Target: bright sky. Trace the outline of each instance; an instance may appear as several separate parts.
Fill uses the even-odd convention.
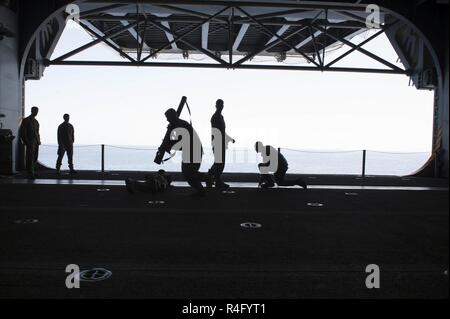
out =
[[[26,113],[35,105],[40,107],[41,138],[44,144],[56,144],[56,131],[64,113],[69,113],[76,132],[76,144],[142,145],[151,146],[159,145],[167,125],[164,115],[165,109],[177,106],[182,95],[186,95],[192,112],[192,121],[205,146],[209,146],[210,136],[210,121],[216,99],[220,98],[225,101],[224,114],[229,134],[237,140],[236,147],[251,147],[257,139],[275,146],[299,149],[334,150],[358,150],[363,149],[385,151],[412,152],[428,152],[431,148],[433,101],[433,91],[420,91],[409,85],[409,77],[398,75],[295,71],[233,70],[132,67],[81,67],[53,66],[46,69],[44,77],[39,81],[26,81]],[[68,25],[54,53],[53,59],[93,39],[70,20]],[[71,58],[77,60],[121,60],[116,53],[102,43]],[[393,63],[398,59],[384,35],[363,47],[379,54]],[[353,53],[335,66],[356,66],[377,67],[379,63],[357,53]],[[359,35],[355,42],[361,41],[365,38]]]

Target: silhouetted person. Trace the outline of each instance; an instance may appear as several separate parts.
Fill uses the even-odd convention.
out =
[[[224,118],[222,113],[224,106],[224,101],[219,98],[216,102],[216,111],[213,115],[211,119],[212,135],[212,141],[214,156],[214,163],[208,172],[208,173],[214,177],[214,183],[217,188],[227,188],[230,186],[222,181],[221,176],[224,170],[225,164],[226,154],[226,150],[228,147],[228,142],[230,141],[235,142],[235,140],[230,137],[226,134],[226,127]]]
[[[39,122],[35,119],[39,111],[38,107],[33,106],[31,110],[31,115],[23,119],[20,129],[20,137],[26,147],[26,167],[27,173],[29,178],[34,179],[37,177],[35,171],[39,153],[39,145],[41,144],[39,130]]]
[[[73,162],[73,155],[74,133],[74,128],[69,122],[70,118],[69,114],[64,114],[63,118],[64,122],[59,125],[57,133],[58,143],[58,150],[57,152],[58,156],[56,164],[56,173],[59,174],[62,163],[63,158],[65,153],[67,153],[68,163],[70,169],[70,173],[72,174],[76,173],[74,169]]]
[[[163,170],[159,170],[157,173],[151,174],[146,175],[143,181],[131,179],[132,178],[127,178],[125,181],[127,191],[132,194],[137,191],[144,192],[148,192],[153,194],[166,191],[170,185],[172,181],[172,177]]]
[[[266,188],[275,186],[275,182],[278,186],[293,186],[297,185],[303,187],[305,190],[307,187],[306,183],[300,178],[293,180],[285,180],[286,173],[288,169],[288,163],[285,157],[278,150],[273,147],[269,145],[264,146],[263,143],[259,141],[255,143],[255,148],[256,152],[261,154],[263,161],[264,162],[257,164],[261,172],[261,178],[259,184],[261,187]],[[272,165],[274,164],[275,168],[272,176],[268,171],[263,172],[265,167],[266,169]],[[276,163],[271,163],[274,158]]]
[[[199,171],[203,154],[203,150],[200,139],[192,125],[178,117],[176,110],[171,108],[166,111],[165,115],[169,123],[168,127],[168,131],[172,132],[174,129],[178,136],[177,140],[170,140],[167,142],[166,149],[170,151],[176,144],[187,145],[189,142],[189,148],[187,149],[180,148],[175,150],[182,150],[182,174],[190,186],[196,190],[196,193],[192,196],[204,196],[205,194],[204,188],[201,182],[206,180],[206,174],[201,174]],[[190,139],[185,141],[183,138]],[[183,136],[179,135],[183,134]]]

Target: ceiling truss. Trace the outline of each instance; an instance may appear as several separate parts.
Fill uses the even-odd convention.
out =
[[[303,3],[276,4],[234,1],[212,1],[209,12],[202,9],[207,1],[174,1],[142,1],[138,4],[120,0],[115,4],[101,5],[101,1],[88,1],[87,4],[98,6],[94,8],[89,7],[81,11],[79,23],[95,40],[51,60],[44,61],[47,66],[56,65],[167,67],[298,70],[408,74],[409,71],[362,47],[385,32],[399,21],[385,13],[383,21],[377,32],[360,43],[356,44],[351,41],[352,36],[368,30],[363,6],[345,7],[334,5],[307,5]],[[99,43],[104,43],[123,57],[124,61],[81,61],[72,59],[75,55],[92,47]],[[380,68],[348,67],[336,67],[337,63],[354,52],[358,52],[380,63]],[[156,58],[163,53],[182,54],[181,62],[158,62]],[[349,49],[337,57],[330,58],[327,53],[329,48],[336,45],[345,46]],[[279,63],[251,63],[256,56],[276,56]],[[186,62],[190,54],[199,54],[205,57],[208,62]],[[286,56],[300,58],[303,63],[293,64],[282,64]]]

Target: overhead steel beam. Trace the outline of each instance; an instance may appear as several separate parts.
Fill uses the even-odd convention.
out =
[[[233,45],[233,50],[236,51],[237,51],[238,48],[248,29],[250,25],[248,24],[242,24],[238,34],[235,39]]]
[[[74,50],[71,51],[57,58],[56,60],[60,61],[68,58],[89,48],[101,42],[105,42],[105,40],[106,40],[121,34],[125,32],[129,29],[138,25],[144,22],[144,20],[139,20],[132,23],[125,27],[123,27],[116,31],[104,36],[97,39]]]
[[[141,46],[142,43],[142,49],[147,51],[150,50],[150,49],[138,33],[134,28],[129,28],[128,31],[137,41],[137,43]],[[124,20],[122,20],[120,21],[123,26],[128,26],[129,24],[129,22]]]
[[[330,67],[347,56],[358,49],[355,48],[357,47],[359,48],[366,44],[377,37],[385,32],[384,30],[380,30],[375,34],[365,40],[360,43],[355,47],[350,49],[335,59],[327,64],[326,67]]]
[[[247,16],[252,20],[262,27],[265,30],[273,36],[277,37],[279,40],[285,44],[290,47],[295,51],[304,57],[304,58],[317,66],[319,65],[313,60],[305,54],[294,47],[291,44],[281,37],[275,34],[269,29],[257,20],[255,19],[249,14],[246,11],[239,7],[236,7],[237,9]]]
[[[119,8],[124,7],[130,5],[128,4],[115,4],[107,6],[106,6],[94,9],[81,12],[80,13],[80,19],[83,19],[91,15],[97,14],[99,13],[103,13],[110,10]]]
[[[202,24],[202,48],[207,49],[208,49],[208,45],[209,29],[209,22]]]
[[[399,23],[399,21],[396,21],[386,26],[382,29],[377,32],[354,47],[353,47],[332,61],[325,66],[330,67],[350,54],[366,44],[374,39],[380,35],[386,32],[391,28]]]
[[[161,25],[165,27],[165,28],[170,31],[164,31],[169,42],[170,44],[171,42],[172,49],[178,49],[178,47],[176,43],[176,41],[174,41],[174,37],[172,33],[173,32],[170,32],[171,29],[169,23],[164,21],[165,22],[161,22]]]
[[[209,16],[210,15],[206,14],[192,10],[187,9],[178,7],[171,6],[166,3],[164,4],[159,6],[164,8],[173,10],[174,11],[184,13],[192,16],[196,16],[202,18],[208,18]],[[213,20],[216,20],[223,23],[227,23],[227,21],[226,19],[222,19],[217,16],[215,16]],[[229,4],[224,7],[229,7],[232,5],[230,4]]]
[[[366,28],[366,25],[358,22],[353,22],[353,21],[337,23],[330,22],[326,20],[321,20],[317,19],[315,23],[320,26],[326,26],[334,28],[351,29]],[[282,26],[286,25],[293,26],[302,26],[311,24],[311,19],[306,19],[295,21],[291,21],[287,20],[283,21],[272,19],[258,20],[265,25]],[[171,15],[166,17],[153,17],[154,21],[161,22],[165,21],[171,23],[171,22],[188,23],[197,23],[201,22],[204,18],[175,16]],[[93,16],[86,18],[90,21],[109,21],[118,22],[124,20],[131,21],[135,21],[139,18],[135,16],[113,17],[115,16]],[[244,25],[248,24],[253,25],[257,24],[249,19],[243,19],[241,20],[234,18],[232,22],[236,25]],[[214,20],[214,23],[227,25],[227,21],[220,21]]]
[[[147,25],[147,20],[144,26],[143,32],[143,34],[141,38],[141,43],[140,41],[139,49],[137,57],[138,61],[141,61],[142,55],[144,49],[144,45],[147,50],[150,50],[146,43]]]
[[[313,34],[311,32],[311,26],[314,22],[315,24],[317,20],[324,12],[321,10],[319,10],[316,15],[315,17],[308,26],[308,31],[309,29],[310,36],[306,38],[294,47],[297,49],[299,49],[311,42],[315,37],[320,35],[322,33],[320,32]],[[326,15],[326,10],[325,12],[325,17]]]
[[[234,7],[231,7],[230,11],[228,26],[228,50],[229,60],[228,62],[230,66],[232,65],[233,61],[233,53],[234,33],[234,26],[233,22],[234,14]]]
[[[288,10],[278,11],[275,12],[257,15],[252,16],[258,20],[263,20],[271,18],[284,18],[284,16],[292,14],[304,12],[306,10],[301,9],[297,9],[293,10],[292,9]],[[249,17],[239,17],[235,19],[237,24],[238,23],[249,23],[253,21],[248,18]]]
[[[186,32],[180,35],[177,35],[172,41],[158,49],[152,53],[142,60],[142,62],[144,62],[150,58],[154,56],[159,52],[165,49],[170,46],[177,41],[182,41],[182,39],[196,30],[201,27],[204,23],[208,23],[210,21],[216,17],[214,16],[220,15],[220,14],[228,9],[228,7],[227,7],[208,17],[207,19],[196,25],[193,28]]]
[[[323,64],[321,55],[319,51],[318,45],[316,41],[316,37],[314,33],[313,34],[312,29],[313,28],[309,27],[309,31],[312,39],[313,46],[319,61],[320,67],[321,65],[323,68]]]
[[[277,36],[282,36],[290,27],[290,25],[283,25],[276,33]],[[269,44],[274,41],[277,40],[277,37],[273,36],[272,37],[266,44]]]
[[[342,10],[348,10],[365,12],[367,6],[366,4],[352,3],[345,4],[341,3],[327,3],[323,1],[315,3],[287,1],[274,1],[270,2],[256,1],[219,1],[197,0],[139,0],[140,4],[148,3],[149,4],[165,6],[170,5],[214,6],[222,6],[249,7],[287,9],[319,9]],[[135,4],[135,1],[131,0],[113,0],[117,3],[122,3]],[[92,3],[104,3],[104,0],[88,0]]]
[[[327,42],[328,44],[327,39],[328,39],[327,34],[329,30],[329,28],[328,26],[324,26],[325,30],[324,44],[323,45],[324,48],[322,52],[322,65],[325,65],[326,55],[326,48],[328,47]],[[329,10],[327,9],[325,9],[325,20],[328,21],[329,14]]]
[[[196,63],[181,63],[159,62],[125,62],[103,61],[53,61],[45,60],[45,66],[54,66],[58,65],[63,66],[122,66],[153,67],[174,67],[197,68],[229,68],[228,64]],[[343,68],[339,67],[325,68],[303,66],[281,65],[255,65],[248,64],[244,65],[236,65],[235,69],[251,69],[256,70],[260,69],[265,70],[282,70],[305,71],[318,71],[341,72],[371,73],[390,74],[401,74],[408,75],[408,72],[402,70],[400,71],[388,69],[353,68]]]
[[[156,17],[149,15],[144,19],[140,19],[139,15],[120,17],[98,15],[99,12],[136,4],[134,0],[123,1],[115,0],[116,4],[85,12],[87,21],[118,21],[125,27],[102,36],[100,32],[90,32],[97,36],[96,40],[66,54],[49,63],[53,65],[69,65],[61,62],[74,62],[64,60],[102,41],[128,59],[127,65],[147,66],[148,63],[154,66],[162,66],[166,63],[144,62],[166,48],[178,49],[177,42],[181,42],[219,63],[216,67],[228,68],[277,69],[336,71],[346,69],[342,72],[358,72],[383,73],[406,74],[407,71],[360,47],[383,32],[381,31],[374,36],[357,45],[340,36],[330,33],[328,28],[347,28],[358,30],[366,28],[365,19],[351,12],[365,12],[365,5],[331,5],[323,2],[319,3],[291,2],[225,1],[169,0],[165,1],[147,0],[139,0],[139,4],[148,3],[177,12],[185,14],[187,16],[176,16]],[[242,65],[245,61],[280,44],[284,44],[313,64],[313,66],[259,65]],[[251,24],[260,26],[262,32],[272,37],[264,45],[235,63],[231,61]],[[134,28],[139,26],[145,21],[166,33],[168,43],[141,60],[142,50],[150,50],[140,35]],[[228,29],[228,49],[229,59],[228,63],[208,50],[208,39],[210,23],[219,23],[219,29]],[[331,66],[354,51],[358,51],[387,66],[391,70],[358,68],[336,68]],[[330,38],[352,48],[325,66],[325,48],[328,44],[318,43],[316,38],[323,33],[326,39]],[[138,42],[138,62],[120,49],[111,39],[122,33],[127,30]],[[325,20],[317,20],[323,11],[313,19],[305,19],[297,21],[284,21],[276,18],[306,10],[319,10],[325,10]],[[212,16],[192,9],[197,7],[200,11],[200,5],[223,6],[227,5],[224,9]],[[332,10],[354,21],[335,23],[328,21],[328,10]],[[309,28],[310,36],[300,43],[296,45],[287,40],[306,29]],[[274,8],[273,12],[253,16],[246,12],[246,7]],[[184,38],[201,27],[202,28],[201,45],[189,41]],[[319,62],[317,62],[299,48],[311,42]],[[186,22],[187,26],[177,31],[171,29],[169,22]],[[235,8],[242,13],[240,17],[233,14],[226,16],[220,17],[226,10]],[[283,36],[290,27],[303,26],[288,36]],[[188,63],[174,63],[166,66],[195,67]],[[107,65],[112,62],[88,61],[92,65]],[[281,26],[276,32],[269,29],[267,25],[277,25]],[[241,25],[239,32],[235,37],[233,24]],[[196,63],[191,63],[197,67],[209,67],[216,64],[205,63],[200,66]],[[313,33],[312,28],[317,31]],[[178,5],[187,5],[182,7]]]
[[[251,59],[262,52],[266,51],[283,42],[279,39],[269,44],[264,46],[261,48],[249,54],[243,58],[233,64],[233,68]],[[286,40],[307,29],[306,25],[305,27],[300,28],[283,39],[285,39]]]
[[[81,19],[79,25],[86,31],[90,33],[96,37],[98,39],[102,39],[105,35],[93,25],[87,21]],[[103,42],[117,52],[122,56],[126,58],[131,62],[135,62],[135,60],[122,50],[120,48],[115,42],[110,39],[104,39]]]
[[[203,53],[212,59],[222,64],[227,64],[225,61],[211,53],[210,51],[204,49],[200,46],[195,45],[186,40],[180,38],[176,41],[179,41],[189,46],[194,49],[199,51]],[[166,27],[160,23],[154,21],[150,18],[147,18],[148,22],[155,26],[163,31],[170,33],[171,35],[175,37],[179,37],[179,34]],[[224,8],[227,9],[229,8]]]
[[[317,31],[314,33],[310,33],[310,36],[309,36],[303,40],[298,44],[294,47],[297,49],[299,49],[310,43],[312,40],[313,42],[313,38],[318,36],[323,33],[321,31]],[[309,29],[310,29],[309,25],[308,28]]]
[[[353,20],[357,21],[361,23],[367,23],[366,19],[357,15],[353,14],[349,12],[342,11],[338,10],[340,11],[335,10],[334,12],[338,13],[339,14],[344,17],[349,18]]]
[[[370,52],[364,49],[341,37],[337,36],[334,35],[328,32],[327,36],[348,46],[368,56],[382,64],[394,70],[400,71],[404,71],[402,69],[395,65]],[[325,31],[323,28],[316,26],[312,26],[319,31],[323,32]]]

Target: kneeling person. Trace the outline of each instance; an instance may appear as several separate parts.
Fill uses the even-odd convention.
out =
[[[288,163],[285,157],[278,150],[273,147],[269,145],[264,146],[263,143],[259,141],[255,143],[255,148],[256,152],[261,154],[263,162],[258,164],[258,167],[261,173],[259,184],[260,187],[265,188],[271,187],[275,186],[275,182],[279,186],[300,186],[306,189],[308,185],[300,178],[293,180],[285,180],[286,173],[288,169]],[[269,174],[273,171],[273,175]],[[275,163],[272,161],[275,160]]]

